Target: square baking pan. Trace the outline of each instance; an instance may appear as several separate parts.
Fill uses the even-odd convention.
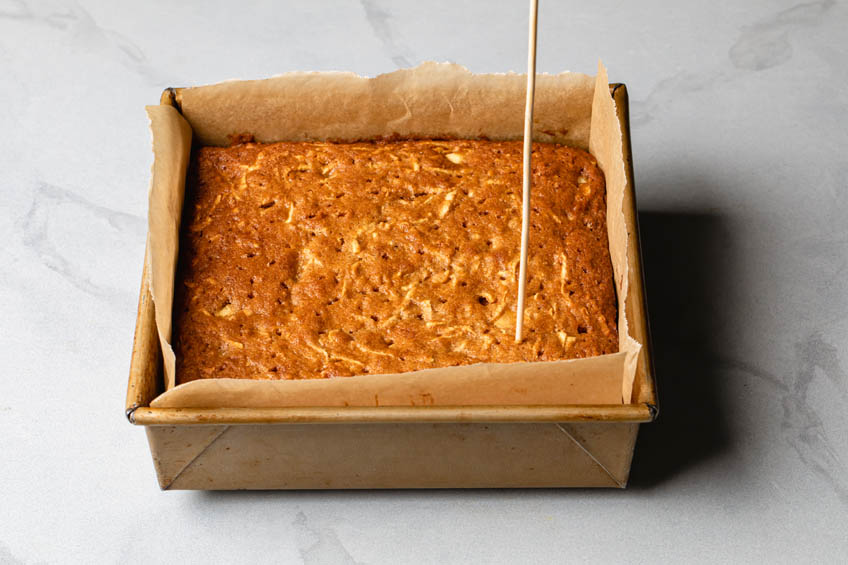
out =
[[[368,488],[626,487],[639,425],[652,421],[657,415],[657,396],[652,366],[632,169],[627,90],[624,84],[609,84],[622,134],[625,175],[627,179],[623,208],[628,240],[629,334],[641,344],[630,403],[603,405],[511,406],[418,406],[231,408],[184,409],[150,407],[151,401],[164,391],[163,363],[150,290],[150,266],[145,255],[125,410],[130,423],[145,427],[159,484],[162,489],[345,489]],[[178,88],[165,90],[159,103],[180,110]]]

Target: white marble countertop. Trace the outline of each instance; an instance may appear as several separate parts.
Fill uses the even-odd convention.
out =
[[[152,156],[144,105],[157,102],[162,88],[265,76],[289,70],[350,70],[371,75],[428,60],[453,60],[477,72],[521,70],[525,63],[526,5],[519,2],[300,2],[296,3],[44,2],[1,0],[0,13],[0,345],[0,563],[245,560],[258,562],[357,563],[601,561],[654,562],[836,562],[848,555],[848,225],[848,33],[848,6],[829,0],[671,3],[600,1],[574,3],[541,2],[539,71],[594,71],[599,56],[630,90],[636,176],[663,414],[640,438],[630,488],[625,491],[545,491],[241,493],[159,492],[143,430],[129,426],[122,412],[145,234],[146,197]]]

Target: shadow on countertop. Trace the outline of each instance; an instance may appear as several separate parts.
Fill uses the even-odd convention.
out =
[[[723,218],[711,213],[674,213],[645,211],[639,213],[639,218],[647,297],[660,409],[657,421],[640,427],[630,478],[630,488],[641,489],[653,487],[726,451],[730,439],[726,413],[722,402],[721,383],[711,354],[722,349],[722,329],[729,314],[723,296],[733,283],[728,264],[730,237]]]

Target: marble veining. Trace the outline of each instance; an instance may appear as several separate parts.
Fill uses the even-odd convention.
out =
[[[796,344],[795,353],[799,363],[792,386],[792,393],[784,396],[783,428],[788,440],[804,464],[813,471],[826,479],[838,495],[843,504],[848,508],[848,468],[825,430],[822,420],[813,404],[808,399],[809,390],[815,379],[823,376],[829,380],[834,393],[848,406],[848,393],[846,387],[846,374],[841,365],[837,348],[826,342],[821,335],[814,335],[804,341]]]
[[[848,378],[840,362],[838,350],[823,339],[822,335],[816,333],[794,345],[795,370],[787,374],[776,374],[743,361],[723,359],[720,364],[731,370],[739,371],[756,378],[773,390],[781,400],[782,408],[781,430],[783,438],[793,449],[802,464],[825,480],[844,506],[848,509],[848,468],[834,443],[829,437],[817,408],[809,398],[809,390],[815,381],[824,379],[829,391],[848,406]]]
[[[823,0],[815,2],[802,3],[781,11],[744,28],[739,38],[730,49],[729,55],[734,66],[741,69],[759,71],[777,66],[786,62],[792,57],[793,49],[790,34],[794,31],[804,28],[817,26],[836,4],[835,0]]]
[[[164,2],[111,3],[94,0],[0,0],[0,431],[0,563],[185,562],[422,563],[560,562],[576,555],[588,562],[749,563],[842,562],[848,550],[848,401],[848,160],[848,94],[843,73],[848,64],[848,4],[839,0],[662,3],[603,0],[579,4],[541,2],[538,70],[594,72],[599,57],[630,92],[636,186],[646,245],[649,305],[660,384],[661,419],[641,434],[628,491],[471,491],[191,493],[158,491],[143,431],[127,425],[122,409],[146,230],[147,194],[152,157],[144,104],[156,104],[163,87],[267,76],[291,70],[336,69],[371,75],[433,59],[457,61],[477,72],[520,71],[525,62],[527,5],[521,2],[373,0],[294,3],[253,0],[238,3]]]
[[[632,110],[631,125],[635,127],[645,125],[661,116],[663,110],[674,104],[674,98],[690,96],[712,88],[717,84],[724,83],[733,80],[733,74],[723,70],[699,70],[680,71],[661,80],[645,95],[634,99],[632,103]]]
[[[335,563],[343,565],[361,565],[361,562],[355,560],[340,541],[335,531],[329,527],[316,527],[311,525],[309,520],[303,511],[298,511],[292,524],[294,528],[299,552],[305,565],[317,565],[325,563]]]
[[[398,68],[401,68],[413,66],[414,57],[412,57],[407,48],[395,38],[396,33],[391,26],[391,15],[379,0],[360,0],[363,9],[368,23],[377,39],[381,42],[386,53]]]
[[[651,121],[670,104],[669,95],[685,96],[732,82],[745,79],[747,71],[761,71],[784,64],[792,57],[793,49],[790,34],[817,27],[837,3],[833,0],[823,0],[816,2],[798,4],[743,27],[727,54],[734,68],[701,66],[676,73],[658,82],[645,97],[634,97],[632,124],[639,126]]]
[[[55,220],[58,208],[67,207],[78,209],[77,217],[83,219],[86,215],[104,220],[111,229],[102,233],[104,238],[125,237],[137,240],[146,236],[146,221],[140,217],[97,205],[71,191],[55,186],[43,183],[37,186],[29,209],[20,224],[23,245],[27,248],[45,265],[79,289],[90,294],[107,298],[121,297],[126,290],[111,288],[96,280],[96,274],[85,273],[73,258],[67,257],[57,247],[57,242],[51,239],[50,226]]]
[[[41,25],[67,34],[72,42],[80,46],[93,47],[103,49],[128,68],[144,77],[152,83],[168,82],[168,77],[149,65],[142,50],[126,36],[113,30],[99,26],[90,13],[77,3],[32,3],[21,0],[13,0],[8,8],[0,8],[0,19],[15,20],[22,24]]]

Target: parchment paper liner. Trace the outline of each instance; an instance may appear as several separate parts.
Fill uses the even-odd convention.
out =
[[[629,335],[626,302],[628,291],[627,231],[622,206],[626,180],[620,128],[609,89],[606,69],[600,63],[597,77],[574,73],[538,76],[536,88],[534,140],[558,143],[589,149],[606,175],[608,233],[619,307],[619,353],[585,359],[547,362],[478,364],[394,374],[293,381],[267,381],[224,378],[201,380],[175,386],[175,358],[170,343],[174,279],[186,171],[192,140],[204,145],[228,145],[228,134],[252,133],[258,141],[351,140],[390,136],[520,139],[522,134],[525,78],[516,74],[474,74],[455,64],[428,63],[367,79],[350,73],[291,73],[264,80],[230,82],[179,90],[178,99],[182,113],[167,105],[147,107],[153,136],[154,161],[150,195],[149,230],[149,259],[157,328],[163,353],[166,390],[150,406],[194,408],[239,407],[420,405],[524,405],[613,404],[629,402],[640,344]]]

